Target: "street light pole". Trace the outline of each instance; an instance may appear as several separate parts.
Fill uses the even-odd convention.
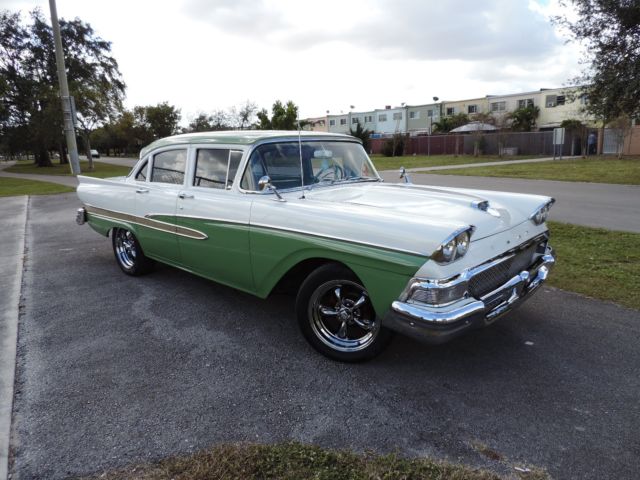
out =
[[[67,82],[63,51],[60,31],[55,0],[49,0],[53,33],[54,37],[57,69],[62,104],[64,129],[67,147],[70,159],[71,174],[76,175],[81,173],[77,148],[74,124],[72,116],[72,112],[71,99]]]

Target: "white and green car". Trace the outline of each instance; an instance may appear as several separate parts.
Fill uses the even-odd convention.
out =
[[[106,179],[79,177],[78,196],[84,205],[78,212],[77,223],[86,223],[102,235],[111,236],[115,257],[122,271],[132,276],[148,272],[156,260],[266,299],[279,286],[295,286],[297,319],[303,334],[318,351],[336,360],[353,361],[369,359],[382,351],[395,331],[432,343],[442,343],[470,329],[489,324],[519,304],[542,284],[554,262],[545,221],[553,199],[541,196],[462,189],[383,183],[358,139],[349,136],[311,132],[235,131],[178,135],[156,141],[142,150],[139,161],[128,176]]]

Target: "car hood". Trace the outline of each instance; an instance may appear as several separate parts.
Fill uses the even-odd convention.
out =
[[[475,241],[505,231],[527,220],[535,209],[550,199],[544,196],[524,194],[413,185],[407,184],[359,183],[332,187],[312,189],[306,195],[307,200],[342,205],[347,208],[358,207],[363,215],[382,216],[394,215],[398,219],[405,219],[427,225],[437,226],[439,230],[448,225],[451,232],[463,225],[473,225],[476,229],[472,238]],[[488,201],[491,213],[477,208],[474,203]]]

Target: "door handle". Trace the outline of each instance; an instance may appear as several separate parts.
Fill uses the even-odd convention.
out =
[[[147,193],[150,191],[147,189],[136,189],[136,193],[142,194]]]
[[[178,197],[182,199],[190,199],[194,198],[194,195],[192,194],[183,193],[179,193]]]

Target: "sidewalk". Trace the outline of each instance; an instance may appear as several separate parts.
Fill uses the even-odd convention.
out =
[[[0,163],[0,177],[25,179],[28,180],[41,181],[63,185],[71,187],[75,187],[78,185],[78,181],[75,177],[62,175],[28,174],[20,174],[5,172],[4,169],[11,166],[16,162],[8,162],[6,163]]]
[[[0,204],[0,243],[3,247],[0,257],[0,271],[4,272],[0,279],[0,480],[6,480],[8,473],[8,462],[11,427],[14,384],[18,319],[24,257],[24,248],[28,201],[28,196],[5,197]]]
[[[427,167],[418,167],[405,169],[408,172],[412,172],[416,173],[434,171],[440,170],[459,169],[474,167],[494,166],[527,163],[539,163],[543,162],[554,161],[554,157],[545,157],[543,158],[537,158],[517,160],[511,160],[487,162],[453,165],[446,165]],[[566,156],[561,159],[566,160],[580,158],[579,156]],[[379,173],[388,172],[395,172],[395,170],[384,170]],[[560,161],[560,159],[556,157],[555,161]]]

